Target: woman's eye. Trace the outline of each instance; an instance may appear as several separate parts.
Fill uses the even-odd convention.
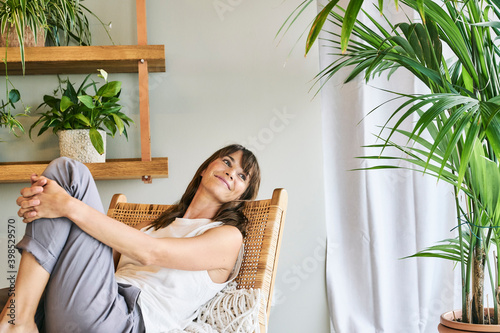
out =
[[[225,159],[223,161],[227,166],[231,166],[231,164],[229,160]]]
[[[240,178],[244,181],[248,178],[243,174],[240,174]]]

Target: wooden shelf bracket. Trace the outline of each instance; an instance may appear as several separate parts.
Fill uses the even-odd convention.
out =
[[[141,157],[142,161],[151,161],[151,147],[150,124],[149,99],[149,79],[148,64],[147,60],[141,59],[138,63],[139,100],[140,106],[140,121],[141,143]],[[138,45],[147,45],[147,25],[146,4],[146,0],[136,0],[136,12],[138,41]],[[152,183],[152,179],[150,175],[143,175],[142,180],[146,183]]]

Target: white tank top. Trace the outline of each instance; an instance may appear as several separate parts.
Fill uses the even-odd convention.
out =
[[[153,265],[143,266],[137,261],[122,254],[115,274],[117,282],[135,286],[142,290],[138,299],[144,321],[146,332],[151,333],[160,333],[175,329],[183,329],[196,317],[196,310],[209,300],[214,297],[216,293],[223,289],[238,273],[243,253],[242,247],[235,267],[226,283],[216,283],[212,281],[207,271],[190,271],[171,269]],[[213,222],[209,219],[191,219],[177,218],[168,227],[157,230],[144,228],[140,230],[153,237],[158,238],[172,237],[179,238],[197,236],[212,228],[220,226],[222,222]]]

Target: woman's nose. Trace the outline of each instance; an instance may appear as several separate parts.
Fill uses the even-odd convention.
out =
[[[231,178],[229,179],[233,180],[232,172],[230,175],[230,173],[226,171],[226,174]]]

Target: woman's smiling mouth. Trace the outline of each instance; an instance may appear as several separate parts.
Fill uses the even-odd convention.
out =
[[[229,190],[230,190],[230,186],[228,182],[223,178],[219,176],[215,176],[220,180],[226,185]]]

